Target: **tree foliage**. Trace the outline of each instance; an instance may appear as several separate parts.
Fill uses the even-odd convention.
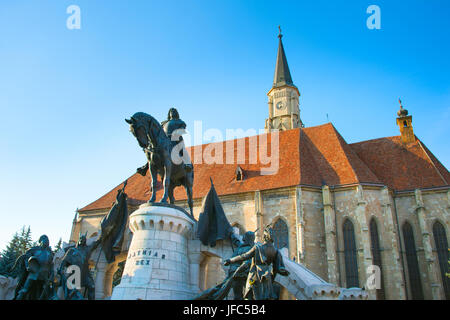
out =
[[[53,251],[53,253],[55,253],[59,251],[62,247],[62,238],[60,238]]]
[[[0,275],[15,277],[17,275],[10,271],[16,260],[19,256],[23,254],[35,244],[32,239],[30,225],[27,229],[24,225],[20,232],[16,232],[11,240],[1,254],[0,265]]]

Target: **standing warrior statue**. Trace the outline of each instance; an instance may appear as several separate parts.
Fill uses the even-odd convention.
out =
[[[247,252],[239,256],[228,259],[224,262],[225,267],[233,263],[245,261],[251,259],[251,263],[245,291],[244,298],[249,299],[253,293],[253,300],[272,300],[278,298],[273,286],[273,281],[278,273],[283,276],[289,275],[289,272],[285,269],[281,254],[273,244],[273,230],[271,227],[267,227],[264,231],[264,243],[257,243]]]
[[[234,300],[243,300],[244,298],[243,294],[247,279],[250,267],[250,262],[249,264],[246,260],[241,267],[241,262],[236,262],[231,264],[228,272],[228,276],[233,276],[232,282],[232,287],[234,295]],[[240,241],[238,237],[233,233],[231,237],[233,244],[236,248],[233,254],[233,257],[236,257],[246,253],[254,246],[255,236],[255,232],[247,231],[243,237],[243,241]],[[236,270],[239,268],[239,271]]]
[[[85,288],[85,294],[87,290],[89,300],[95,300],[95,284],[89,269],[89,259],[92,253],[100,243],[100,239],[88,246],[87,243],[86,234],[83,235],[80,235],[78,242],[75,247],[69,248],[63,258],[58,272],[61,277],[61,284],[64,290],[65,300],[72,296],[76,295],[74,290],[78,290],[76,289],[67,288],[66,277],[66,268],[70,266],[77,266],[81,273],[80,286]]]
[[[12,269],[14,271],[18,266],[20,269],[19,282],[16,288],[15,296],[14,300],[47,300],[51,295],[53,279],[53,254],[49,244],[49,240],[46,235],[42,235],[39,239],[39,246],[32,247],[24,254],[17,259]]]

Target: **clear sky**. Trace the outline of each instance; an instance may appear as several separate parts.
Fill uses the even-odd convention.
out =
[[[417,1],[373,0],[268,1],[232,0],[183,1],[1,0],[0,6],[0,250],[22,225],[30,225],[35,239],[45,232],[53,245],[61,237],[67,241],[75,211],[100,197],[136,171],[136,167],[144,164],[145,158],[123,119],[141,110],[163,121],[169,108],[175,105],[190,129],[196,119],[203,121],[203,129],[263,128],[268,112],[266,95],[272,84],[278,41],[278,25],[282,26],[284,45],[293,80],[301,92],[300,104],[302,120],[308,126],[320,125],[330,120],[348,143],[400,134],[395,122],[399,96],[412,116],[415,133],[446,167],[450,167],[450,36],[450,0]],[[81,30],[68,30],[66,8],[73,3],[81,8]],[[381,10],[381,30],[369,30],[366,25],[368,5],[377,4]]]

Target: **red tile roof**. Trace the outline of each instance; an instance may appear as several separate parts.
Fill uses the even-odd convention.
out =
[[[371,171],[359,158],[349,145],[345,141],[331,123],[327,124],[303,129],[308,147],[316,163],[322,178],[322,183],[316,185],[320,186],[324,184],[331,185],[341,185],[364,182],[381,183],[380,181]]]
[[[191,153],[194,148],[208,149],[222,145],[224,163],[226,158],[227,143],[234,143],[234,159],[237,158],[237,144],[245,141],[245,164],[238,164],[244,171],[244,181],[235,181],[236,164],[194,164],[194,186],[193,191],[195,199],[204,197],[210,188],[209,177],[213,179],[217,193],[221,195],[237,194],[251,191],[273,189],[299,185],[321,186],[325,184],[332,186],[360,183],[370,183],[386,185],[396,190],[400,190],[448,185],[450,178],[449,172],[426,148],[422,148],[418,142],[405,146],[401,142],[399,137],[383,138],[348,145],[331,123],[323,125],[301,129],[293,129],[279,133],[279,171],[270,175],[262,175],[260,170],[269,166],[262,165],[259,156],[256,164],[249,164],[249,140],[262,137],[258,136],[192,147],[187,150]],[[130,204],[136,205],[150,199],[150,176],[147,172],[145,178],[136,173],[129,178],[126,190]],[[85,211],[110,208],[120,185],[108,193],[80,210]],[[177,187],[174,192],[176,200],[186,200],[186,194],[183,187]],[[162,184],[158,183],[157,200],[162,197]],[[270,153],[271,138],[268,134],[268,152]]]
[[[350,144],[357,154],[383,182],[387,186],[395,190],[412,190],[418,188],[426,188],[442,186],[447,186],[450,181],[450,176],[449,172],[420,141],[417,137],[415,142],[406,145],[402,143],[400,136],[395,136]]]

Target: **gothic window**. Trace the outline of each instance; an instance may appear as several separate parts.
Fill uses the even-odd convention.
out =
[[[374,217],[372,218],[370,224],[371,249],[372,256],[374,265],[377,265],[380,269],[381,284],[381,288],[376,290],[377,300],[385,300],[385,294],[383,274],[381,251],[378,229],[377,224]]]
[[[275,247],[279,249],[284,248],[284,247],[289,248],[288,231],[288,227],[286,223],[281,219],[278,219],[274,225],[273,227],[274,243]]]
[[[357,257],[357,253],[354,229],[353,223],[348,219],[344,222],[343,227],[344,249],[345,266],[346,280],[347,288],[355,287],[359,287],[358,268]]]
[[[450,280],[446,275],[449,271],[448,272],[449,260],[449,251],[447,238],[445,228],[440,222],[436,221],[433,226],[433,233],[438,257],[441,274],[441,277],[443,282],[443,286],[445,294],[447,300],[450,300]]]
[[[403,226],[403,234],[405,247],[405,251],[411,291],[413,301],[414,300],[423,300],[424,298],[419,268],[417,255],[413,230],[409,222],[405,222]]]

